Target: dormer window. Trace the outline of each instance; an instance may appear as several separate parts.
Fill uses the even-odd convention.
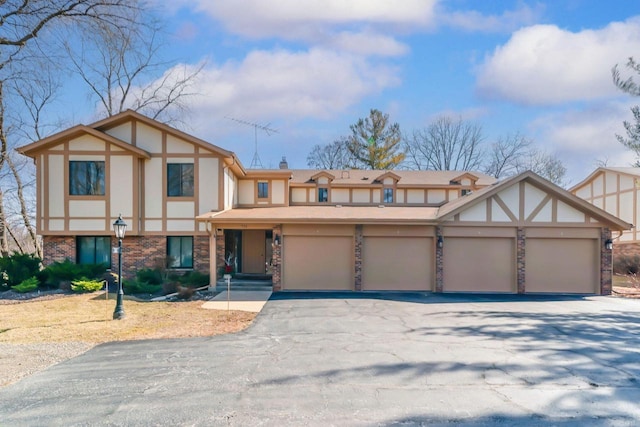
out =
[[[318,190],[318,202],[328,202],[328,188],[324,187],[319,187]]]
[[[472,190],[470,189],[461,189],[461,195],[464,196],[468,194],[471,194],[472,192]]]
[[[394,203],[394,193],[393,188],[384,188],[383,191],[383,203]]]

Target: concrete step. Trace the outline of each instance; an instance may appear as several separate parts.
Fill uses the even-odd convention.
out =
[[[272,291],[272,282],[263,280],[240,280],[232,279],[230,285],[231,291]],[[216,292],[222,292],[227,290],[227,285],[226,280],[219,280],[216,284]]]

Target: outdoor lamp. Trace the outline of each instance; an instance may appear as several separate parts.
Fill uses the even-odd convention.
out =
[[[608,250],[612,250],[613,246],[613,241],[611,239],[607,239],[605,242],[605,248]]]
[[[123,307],[123,295],[122,272],[122,239],[124,238],[127,226],[126,222],[122,218],[120,214],[117,220],[114,222],[113,227],[115,235],[118,240],[118,246],[117,250],[118,256],[118,289],[116,306],[113,315],[113,319],[119,320],[125,318],[125,313]]]
[[[437,244],[438,248],[443,248],[443,238],[442,236],[438,236],[437,240]]]

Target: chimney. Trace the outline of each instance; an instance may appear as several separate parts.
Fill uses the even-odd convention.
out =
[[[282,169],[288,169],[288,164],[285,156],[283,156],[281,162],[279,164],[279,168]]]

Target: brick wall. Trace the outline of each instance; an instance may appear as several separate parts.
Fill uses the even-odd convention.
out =
[[[362,291],[362,257],[363,235],[363,225],[356,225],[355,230],[355,280],[354,287],[355,291]]]
[[[436,277],[435,292],[443,292],[444,288],[444,275],[443,252],[444,248],[440,247],[439,240],[443,238],[443,232],[442,227],[436,227]]]
[[[601,243],[600,247],[601,255],[600,260],[601,258],[600,268],[601,272],[600,281],[600,295],[611,295],[612,289],[612,280],[613,266],[612,262],[613,258],[613,251],[606,248],[605,242],[611,238],[611,231],[607,228],[601,228]]]
[[[128,278],[133,278],[137,270],[145,268],[153,268],[165,261],[167,255],[166,250],[166,236],[126,236],[123,240],[123,277]],[[43,249],[44,255],[43,264],[46,266],[54,262],[59,262],[67,259],[76,262],[76,241],[75,236],[43,236]],[[194,236],[194,269],[204,273],[209,273],[209,236]],[[112,254],[111,261],[111,271],[117,272],[118,266],[118,254]],[[111,246],[115,247],[118,243],[115,237],[111,237]]]
[[[525,293],[526,283],[526,277],[525,273],[526,269],[526,248],[525,233],[525,229],[520,226],[517,230],[517,293],[521,294]]]
[[[281,244],[274,244],[273,248],[272,257],[272,276],[273,292],[280,291],[282,287],[282,254],[281,250],[283,241],[282,234],[280,225],[273,228],[273,241],[275,242],[277,237]]]

